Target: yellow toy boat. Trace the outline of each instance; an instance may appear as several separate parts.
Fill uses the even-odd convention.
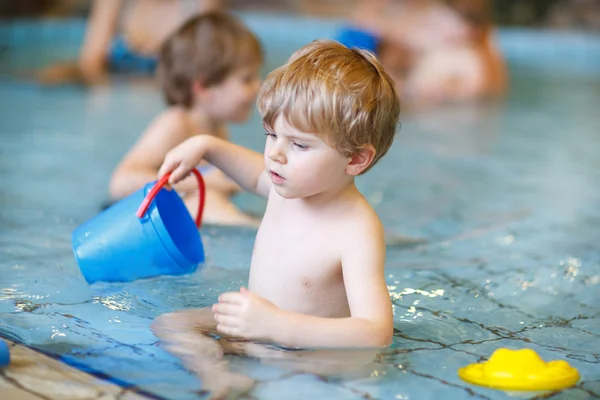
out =
[[[560,390],[575,385],[579,379],[579,372],[565,361],[560,360],[544,362],[536,352],[530,349],[514,350],[500,348],[494,352],[488,361],[480,364],[472,364],[460,369],[458,373],[459,377],[469,383],[496,389],[518,391]]]

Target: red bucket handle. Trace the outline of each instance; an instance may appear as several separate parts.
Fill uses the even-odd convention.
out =
[[[151,189],[142,202],[136,213],[137,218],[142,218],[145,214],[151,203],[159,192],[168,181],[171,174],[170,172],[160,178]],[[201,224],[205,203],[205,184],[202,176],[197,169],[194,169],[190,172],[194,174],[198,182],[199,190],[199,200],[198,211],[195,222],[197,227],[199,228]]]

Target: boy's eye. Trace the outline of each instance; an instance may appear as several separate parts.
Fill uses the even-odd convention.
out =
[[[301,144],[296,142],[294,142],[293,145],[300,150],[304,150],[308,149],[308,146],[306,145]]]
[[[265,134],[268,138],[275,139],[276,139],[276,135],[274,133],[270,132],[266,132]]]

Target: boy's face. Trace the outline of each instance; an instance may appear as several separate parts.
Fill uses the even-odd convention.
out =
[[[288,123],[285,117],[280,116],[275,120],[273,132],[267,132],[267,136],[264,154],[266,169],[274,185],[276,192],[283,197],[288,199],[309,197],[340,188],[351,182],[352,177],[346,173],[346,167],[350,160],[328,144],[320,137],[315,134],[305,133],[296,129]]]
[[[214,117],[227,122],[243,122],[248,119],[254,106],[261,82],[259,73],[260,65],[243,67],[235,71],[231,74],[222,82],[207,88],[207,97],[204,102],[204,106]]]

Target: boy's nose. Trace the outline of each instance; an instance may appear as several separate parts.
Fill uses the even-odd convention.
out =
[[[287,160],[283,151],[280,144],[275,143],[271,148],[269,152],[269,157],[272,161],[277,162],[281,164],[286,164]]]

